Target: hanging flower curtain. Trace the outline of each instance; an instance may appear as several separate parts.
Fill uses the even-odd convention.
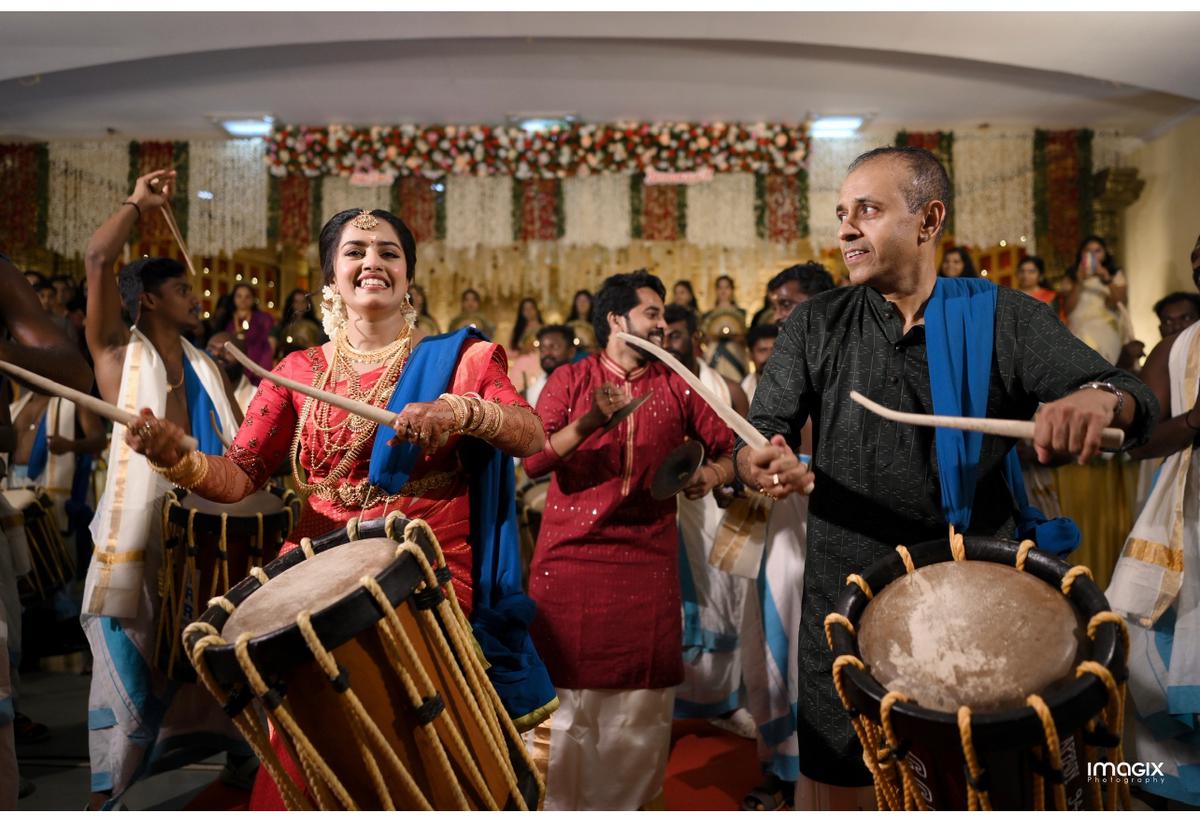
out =
[[[409,227],[418,243],[444,239],[446,234],[445,185],[420,176],[396,177],[391,188],[393,213],[399,216]]]
[[[562,236],[563,224],[563,206],[561,182],[556,179],[530,179],[513,183],[513,224],[515,241],[543,241],[556,240]]]
[[[363,169],[433,177],[445,175],[505,175],[523,179],[536,177],[551,178],[609,172],[638,172],[650,168],[673,172],[709,168],[717,172],[797,173],[807,157],[808,140],[804,125],[766,124],[617,123],[613,124],[575,124],[532,133],[513,126],[432,126],[406,125],[364,128],[336,125],[325,127],[279,126],[268,141],[267,156],[273,175],[348,175]]]
[[[1083,238],[1092,232],[1092,169],[1091,146],[1093,134],[1090,130],[1038,131],[1034,135],[1034,211],[1037,248],[1046,259],[1048,274],[1053,278],[1071,266],[1076,247]]]
[[[643,176],[635,176],[631,182],[630,195],[632,225],[631,229],[633,238],[651,241],[674,241],[687,238],[687,187],[680,185],[645,185]]]
[[[269,236],[285,247],[304,248],[316,239],[319,229],[313,230],[314,217],[319,211],[315,208],[314,197],[319,205],[319,191],[320,179],[313,179],[303,176],[289,176],[281,179],[272,178],[270,184],[268,226]]]
[[[129,192],[132,192],[138,178],[159,169],[174,170],[176,174],[171,201],[171,206],[180,231],[184,238],[188,237],[189,188],[188,173],[188,159],[189,145],[185,142],[143,142],[131,141],[129,145]],[[158,241],[174,239],[162,209],[155,209],[142,216],[131,235],[133,241],[144,240]]]
[[[11,253],[45,246],[49,163],[47,144],[0,144],[0,191],[5,195],[0,200],[0,251]]]
[[[795,175],[772,174],[755,176],[755,215],[758,237],[774,242],[788,243],[808,236],[809,230],[808,213],[808,191],[807,172],[803,170]]]

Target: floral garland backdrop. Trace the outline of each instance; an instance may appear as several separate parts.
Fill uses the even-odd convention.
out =
[[[603,174],[568,178],[562,181],[564,231],[562,243],[572,245],[596,245],[609,251],[628,246],[631,239],[631,207],[630,196],[631,176],[623,174]]]
[[[1091,146],[1093,134],[1090,130],[1074,130],[1054,131],[1037,130],[1034,134],[1034,210],[1037,247],[1046,261],[1048,278],[1054,279],[1074,263],[1070,261],[1080,240],[1092,232],[1092,171]]]
[[[267,199],[268,179],[261,141],[238,140],[234,141],[193,141],[190,146],[190,186],[188,208],[190,227],[187,236],[190,247],[198,255],[231,255],[242,248],[265,248],[268,243],[267,212],[259,206]]]
[[[434,177],[445,175],[512,176],[520,179],[640,171],[650,168],[674,172],[708,167],[717,172],[796,173],[807,158],[807,134],[804,125],[722,123],[624,122],[609,124],[573,124],[533,133],[516,126],[466,125],[414,125],[360,127],[333,125],[326,127],[279,125],[268,140],[267,157],[273,175],[348,175],[361,169]]]
[[[687,186],[686,207],[687,212],[686,239],[694,244],[730,247],[754,246],[758,238],[755,217],[755,175],[748,173],[731,173],[713,176],[711,181]]]
[[[303,250],[316,240],[317,233],[313,231],[314,217],[319,215],[319,179],[313,179],[303,176],[289,176],[284,178],[271,178],[269,183],[268,206],[268,235],[278,246]]]
[[[452,247],[462,248],[480,245],[487,246],[510,244],[513,239],[512,198],[513,178],[505,176],[493,176],[479,177],[464,175],[451,177],[446,184],[446,241]]]
[[[807,237],[809,233],[808,173],[805,169],[794,175],[771,174],[755,176],[755,219],[758,236],[774,242],[788,242]]]
[[[171,201],[171,208],[181,233],[188,239],[189,201],[189,144],[185,142],[173,142],[157,141],[144,142],[130,141],[129,146],[128,192],[132,192],[139,177],[159,169],[174,170],[176,175]],[[153,210],[142,218],[135,226],[130,237],[131,242],[142,240],[159,241],[173,239],[170,227],[162,210]]]
[[[0,252],[26,251],[45,245],[46,231],[49,157],[47,144],[0,144],[0,191],[5,195],[0,201]]]
[[[955,220],[955,242],[987,250],[1004,240],[1010,244],[1024,246],[1030,254],[1036,249],[1033,219],[1033,167],[1032,158],[1033,136],[1031,131],[996,133],[989,131],[958,132],[955,137],[954,152],[955,175],[953,212]]]
[[[119,206],[128,197],[128,177],[130,162],[128,144],[120,141],[56,141],[49,144],[49,169],[46,247],[66,257],[82,256],[93,233]]]
[[[446,227],[445,194],[445,183],[420,176],[396,177],[391,187],[391,211],[402,219],[412,232],[418,243],[429,242],[445,238]]]
[[[633,238],[651,241],[674,241],[686,238],[687,210],[687,186],[666,184],[646,186],[643,175],[636,175],[631,178],[629,194],[631,217],[631,234]]]
[[[340,176],[326,176],[322,182],[322,192],[321,215],[323,221],[327,221],[338,213],[348,209],[362,210],[387,209],[391,206],[392,194],[390,184],[363,186],[355,185],[349,178]]]
[[[524,180],[519,179],[513,182],[513,219],[514,241],[550,241],[562,237],[564,217],[561,180],[535,178]]]
[[[886,146],[892,141],[889,136],[866,133],[851,138],[837,139],[816,138],[812,140],[808,172],[810,215],[809,220],[811,244],[818,251],[837,247],[838,222],[835,213],[837,197],[849,164],[862,153],[879,146]]]

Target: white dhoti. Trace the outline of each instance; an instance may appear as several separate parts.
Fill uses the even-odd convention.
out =
[[[714,718],[728,714],[744,705],[740,636],[751,580],[721,571],[709,564],[709,554],[724,513],[712,496],[692,501],[680,494],[678,498],[678,517],[680,537],[680,572],[683,615],[683,653],[684,679],[676,691],[675,716],[682,718]]]
[[[155,660],[155,640],[159,615],[158,576],[163,560],[161,515],[164,496],[171,488],[124,440],[125,426],[119,423],[113,427],[106,484],[90,529],[96,546],[85,580],[82,621],[94,658],[88,709],[89,749],[91,760],[91,791],[112,793],[111,807],[135,780],[152,773],[169,770],[226,749],[250,754],[230,720],[201,685],[169,681]],[[134,411],[146,406],[164,416],[166,401],[166,372],[161,359],[149,340],[134,328],[128,348],[118,398],[124,409]],[[181,339],[187,361],[211,402],[227,438],[232,438],[236,422],[216,366],[208,357]]]
[[[661,799],[670,745],[674,688],[626,690],[556,689],[560,705],[548,720],[525,735],[534,762],[544,773],[546,781],[545,809],[570,811],[593,810],[625,811],[661,808]]]
[[[743,665],[749,710],[758,728],[758,755],[764,771],[784,781],[794,782],[800,777],[797,732],[797,712],[799,692],[797,635],[800,628],[806,543],[807,498],[794,494],[774,504],[768,521],[763,559],[751,598],[747,602],[744,632]]]
[[[691,501],[681,493],[677,495],[677,513],[680,543],[680,571],[683,624],[682,632],[684,679],[676,691],[675,716],[682,718],[717,718],[733,712],[744,704],[740,650],[740,635],[750,581],[710,566],[709,559],[724,513],[711,495]],[[702,383],[720,399],[730,404],[729,384],[716,370],[700,362],[699,376]]]
[[[1165,459],[1158,479],[1126,543],[1106,595],[1114,611],[1126,617],[1131,643],[1128,689],[1133,714],[1131,751],[1139,762],[1161,763],[1162,775],[1140,779],[1146,791],[1200,807],[1200,571],[1200,454],[1190,445]],[[1169,362],[1172,396],[1170,416],[1177,416],[1193,407],[1200,378],[1200,322],[1181,333],[1172,347]]]

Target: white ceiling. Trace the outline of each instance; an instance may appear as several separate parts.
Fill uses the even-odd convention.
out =
[[[128,138],[219,136],[207,114],[267,111],[288,123],[496,122],[515,112],[578,112],[585,120],[650,119],[803,121],[811,113],[875,113],[877,127],[944,128],[990,125],[1114,128],[1149,136],[1200,110],[1200,14],[1192,13],[502,13],[4,13],[0,14],[0,136],[38,138],[103,136],[110,129]]]

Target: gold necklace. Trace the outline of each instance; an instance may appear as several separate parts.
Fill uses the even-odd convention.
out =
[[[411,334],[411,328],[406,327],[394,341],[382,348],[372,351],[365,351],[354,347],[350,342],[345,329],[340,331],[335,343],[335,351],[350,361],[360,363],[377,363],[391,360],[399,351],[407,345]]]
[[[339,491],[334,485],[352,469],[365,445],[372,439],[377,428],[375,423],[362,420],[366,427],[361,427],[355,416],[351,414],[337,426],[328,426],[329,407],[328,403],[319,403],[310,396],[303,405],[294,437],[291,455],[293,473],[298,487],[304,496],[314,493],[336,503]],[[325,445],[325,458],[341,453],[341,461],[318,482],[309,484],[307,475],[303,474],[300,461],[302,436],[305,424],[311,414],[316,430],[326,432],[328,441],[333,443],[334,432],[350,431],[353,441],[343,445]],[[380,377],[365,400],[371,405],[385,389],[393,389],[407,361],[408,346],[411,340],[411,334],[402,339],[396,357]],[[318,378],[313,386],[328,388],[336,386],[335,359]],[[328,464],[327,460],[317,463],[314,458],[312,472],[321,472]],[[325,428],[320,424],[324,418]]]
[[[181,370],[181,377],[179,381],[175,383],[171,383],[168,376],[168,382],[167,389],[168,393],[175,391],[183,384],[186,378],[186,370]],[[164,366],[164,374],[165,372],[165,364]]]

